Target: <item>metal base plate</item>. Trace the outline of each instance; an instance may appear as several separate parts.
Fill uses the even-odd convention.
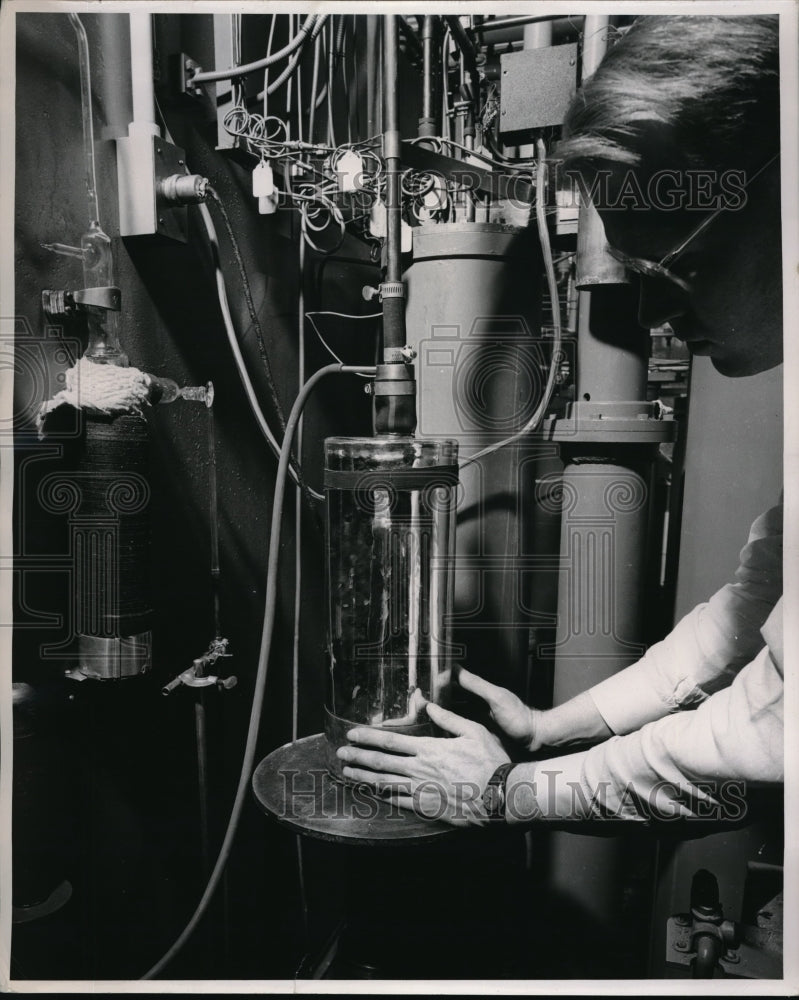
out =
[[[382,846],[415,846],[457,834],[458,829],[442,822],[425,819],[408,810],[400,809],[375,796],[363,786],[350,786],[332,778],[326,764],[326,738],[320,733],[285,745],[272,752],[256,767],[252,780],[253,792],[259,805],[265,813],[295,832],[332,842]]]

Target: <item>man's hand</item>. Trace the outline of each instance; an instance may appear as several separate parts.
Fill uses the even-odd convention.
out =
[[[369,785],[388,800],[430,818],[443,820],[456,826],[481,825],[488,822],[482,801],[483,791],[497,767],[510,760],[498,739],[480,724],[463,718],[434,704],[427,704],[427,711],[431,721],[446,731],[455,734],[455,738],[417,737],[368,728],[350,730],[347,735],[353,745],[341,747],[336,753],[344,763],[343,775],[348,779]]]
[[[493,684],[462,668],[458,675],[458,681],[463,688],[479,696],[489,705],[491,717],[508,737],[520,744],[530,751],[535,751],[541,747],[539,719],[542,713],[525,705],[518,697],[509,690]]]

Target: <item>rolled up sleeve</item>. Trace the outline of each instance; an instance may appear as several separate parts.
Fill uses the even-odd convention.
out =
[[[754,522],[746,545],[740,553],[740,563],[733,582],[723,587],[706,603],[700,605],[682,619],[665,639],[651,647],[642,659],[590,689],[590,694],[598,710],[614,733],[624,735],[667,715],[699,705],[715,692],[727,687],[742,668],[753,660],[763,645],[761,630],[782,594],[782,537],[783,509],[781,501]]]
[[[536,769],[536,804],[543,818],[571,819],[608,817],[636,820],[682,818],[723,818],[726,807],[730,818],[741,818],[728,812],[741,812],[748,786],[782,782],[784,774],[783,728],[782,599],[762,627],[767,644],[737,674],[729,686],[706,697],[696,709],[654,720],[633,733],[614,737],[586,751],[541,762]]]

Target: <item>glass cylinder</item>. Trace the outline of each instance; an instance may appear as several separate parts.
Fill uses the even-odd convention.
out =
[[[325,723],[329,770],[340,779],[341,767],[334,750],[346,742],[346,732],[358,724],[418,735],[433,734],[425,707],[428,701],[443,703],[450,680],[451,657],[450,624],[453,586],[454,520],[458,475],[456,442],[390,436],[367,438],[330,438],[325,441],[327,512],[328,686]]]

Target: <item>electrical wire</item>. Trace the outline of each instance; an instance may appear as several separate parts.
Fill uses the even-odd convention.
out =
[[[195,85],[201,83],[230,80],[271,66],[293,53],[302,46],[309,32],[314,28],[321,28],[328,15],[309,14],[299,29],[297,33],[285,47],[277,52],[250,63],[230,68],[226,70],[202,71],[193,75],[190,82]]]
[[[335,17],[331,18],[328,28],[328,71],[327,94],[327,140],[329,145],[335,146],[332,95],[334,76],[337,68],[336,57],[341,55],[340,51],[342,43],[339,33],[344,23],[344,18],[340,15],[338,29],[334,39]]]
[[[218,238],[212,218],[206,204],[200,203],[198,207],[206,230],[212,254],[214,265],[218,300],[225,330],[242,386],[254,417],[263,435],[276,457],[280,456],[280,446],[265,418],[240,349],[231,314],[224,275],[222,269]],[[300,471],[293,466],[289,471],[295,484],[303,486],[310,506],[310,497],[323,501],[324,496],[303,483]],[[159,115],[164,126],[165,134],[168,141],[173,141],[160,107],[156,101]],[[184,172],[190,173],[188,166],[184,165]],[[242,276],[246,280],[246,270]]]
[[[546,220],[545,186],[546,176],[546,148],[543,140],[537,139],[536,144],[537,157],[536,186],[536,214],[537,226],[552,307],[552,316],[554,333],[548,377],[542,400],[532,416],[522,428],[507,438],[485,448],[458,464],[462,468],[516,441],[537,429],[549,406],[557,377],[561,350],[561,324],[559,299],[552,252]]]
[[[354,315],[346,314],[330,311],[306,311],[305,316],[310,322],[318,338],[323,346],[334,359],[340,363],[344,363],[327,342],[320,331],[313,317],[317,315],[331,315],[354,319],[367,319],[382,318],[382,312],[378,313],[362,315]]]
[[[271,55],[274,34],[278,15],[273,13],[271,21],[270,29],[267,42],[267,49],[266,53],[267,57]],[[264,81],[263,102],[263,111],[264,119],[268,121],[267,98],[268,94],[269,72],[268,66],[265,71]]]
[[[317,94],[318,77],[319,73],[321,49],[323,35],[319,34],[314,41],[314,55],[311,88],[311,94],[309,104],[308,131],[308,142],[313,143]]]
[[[260,649],[249,724],[239,782],[225,835],[214,868],[198,905],[183,931],[168,951],[141,979],[147,980],[155,978],[170,963],[193,933],[204,914],[218,886],[230,855],[244,805],[248,794],[255,756],[276,616],[279,556],[283,508],[292,444],[296,427],[309,396],[320,380],[330,374],[356,372],[375,375],[376,369],[372,366],[349,366],[332,364],[316,371],[301,388],[288,418],[276,476],[269,541],[265,602]]]
[[[263,332],[252,298],[249,281],[235,234],[223,202],[214,188],[209,187],[209,194],[219,210],[229,237],[241,279],[246,303],[251,322],[255,332],[271,398],[281,429],[284,435],[286,424],[276,390],[265,344]],[[247,374],[245,387],[253,412],[273,450],[277,443],[263,416],[259,405],[256,412],[254,405],[257,401],[252,384]],[[291,475],[295,482],[317,500],[323,499],[323,495],[304,484],[298,462],[294,458]],[[238,341],[235,335],[231,341],[231,348],[235,339],[234,356],[241,357]],[[243,364],[239,370],[243,383],[246,369]]]
[[[257,95],[257,100],[262,100],[265,94],[270,95],[274,93],[288,80],[292,77],[295,72],[304,49],[304,44],[308,36],[312,41],[321,29],[323,25],[327,15],[324,15],[313,27],[310,35],[305,37],[299,49],[293,54],[286,67],[273,83]]]
[[[433,137],[417,137],[407,140],[412,144],[422,143],[426,144],[433,143],[443,144],[457,149],[490,164],[504,171],[512,170],[530,174],[537,161],[535,160],[514,162],[507,160],[501,160],[496,157],[468,147],[454,140],[441,136]]]

